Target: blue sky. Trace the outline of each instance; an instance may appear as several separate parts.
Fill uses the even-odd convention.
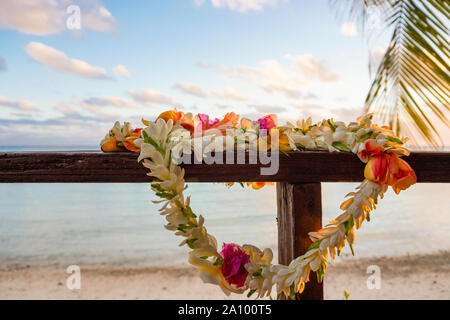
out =
[[[370,83],[368,61],[370,49],[356,25],[338,18],[327,0],[200,0],[108,1],[66,1],[36,0],[31,8],[24,0],[0,1],[0,145],[96,145],[115,120],[128,121],[138,124],[141,117],[152,118],[164,110],[174,106],[185,112],[203,112],[219,117],[230,110],[255,119],[263,114],[277,113],[281,121],[298,119],[311,115],[315,121],[327,117],[349,121],[361,114],[364,98]],[[81,29],[69,30],[65,22],[74,15],[65,11],[71,4],[80,7]]]

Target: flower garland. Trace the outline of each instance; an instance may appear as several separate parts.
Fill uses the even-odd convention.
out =
[[[370,214],[390,185],[396,194],[418,181],[414,172],[401,156],[410,154],[403,146],[407,139],[397,138],[389,127],[372,124],[372,115],[366,115],[347,125],[330,119],[313,124],[311,119],[298,121],[295,126],[289,122],[284,126],[277,126],[276,115],[269,115],[255,121],[244,119],[233,113],[229,113],[221,120],[217,119],[211,120],[207,114],[194,115],[175,111],[165,111],[153,122],[142,120],[146,128],[133,129],[129,123],[121,125],[118,121],[101,142],[101,149],[106,152],[127,150],[140,153],[137,161],[150,170],[148,174],[157,180],[150,187],[161,200],[153,202],[162,204],[160,214],[165,216],[168,223],[164,227],[185,239],[179,244],[190,247],[189,262],[197,267],[204,282],[219,285],[225,294],[248,292],[249,297],[256,292],[258,298],[270,295],[275,285],[278,294],[284,294],[291,297],[303,291],[312,271],[317,273],[318,282],[322,281],[327,266],[328,254],[334,259],[348,242],[352,252],[356,231],[365,220],[370,221]],[[206,231],[203,215],[197,216],[190,206],[190,198],[183,195],[187,186],[184,179],[184,170],[177,163],[183,154],[192,154],[201,161],[204,154],[217,151],[241,149],[246,150],[278,150],[282,151],[325,150],[332,152],[353,152],[366,164],[364,172],[365,179],[353,192],[349,193],[339,208],[344,212],[323,228],[309,233],[312,243],[305,254],[294,259],[287,265],[272,264],[273,252],[267,248],[263,250],[251,245],[225,244],[219,253],[216,239]],[[266,183],[249,183],[251,187],[258,189]]]

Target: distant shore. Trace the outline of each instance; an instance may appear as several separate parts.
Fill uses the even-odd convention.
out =
[[[245,295],[233,295],[226,297],[219,288],[212,285],[203,284],[197,275],[196,270],[189,266],[170,267],[166,268],[156,267],[116,267],[112,266],[98,267],[81,267],[81,290],[70,291],[66,286],[67,275],[64,267],[31,267],[8,269],[0,269],[0,299],[238,299],[245,298]],[[350,293],[350,299],[450,299],[450,252],[446,251],[438,254],[360,259],[350,259],[329,265],[325,281],[325,299],[344,299],[344,289]],[[372,265],[378,266],[381,273],[381,289],[367,289],[367,280],[369,276],[366,269]]]

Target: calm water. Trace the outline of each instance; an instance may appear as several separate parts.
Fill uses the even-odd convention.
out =
[[[182,239],[163,228],[166,219],[157,213],[158,206],[151,203],[155,198],[148,184],[0,184],[0,267],[18,265],[81,264],[162,265],[185,263],[187,248],[177,246]],[[363,225],[357,232],[355,249],[357,257],[425,253],[450,249],[450,217],[450,184],[418,184],[397,196],[390,190],[372,215],[372,221]],[[195,212],[206,216],[206,228],[217,237],[218,242],[252,243],[260,247],[269,247],[276,250],[276,208],[275,187],[266,187],[260,190],[243,189],[237,184],[231,190],[219,184],[198,184],[189,184],[187,195],[192,194],[192,206]],[[340,213],[339,206],[344,196],[358,184],[323,183],[323,204],[325,220],[330,220]],[[0,151],[23,151],[23,148],[1,147]]]

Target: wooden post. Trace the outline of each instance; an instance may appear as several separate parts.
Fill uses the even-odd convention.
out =
[[[279,263],[288,265],[292,259],[305,253],[312,242],[309,238],[308,232],[319,230],[322,226],[322,214],[321,183],[298,183],[278,182],[277,187],[278,227],[278,241]],[[304,292],[300,295],[296,295],[296,299],[309,300],[323,300],[323,282],[319,284],[315,273],[311,273],[310,280],[306,285]]]

